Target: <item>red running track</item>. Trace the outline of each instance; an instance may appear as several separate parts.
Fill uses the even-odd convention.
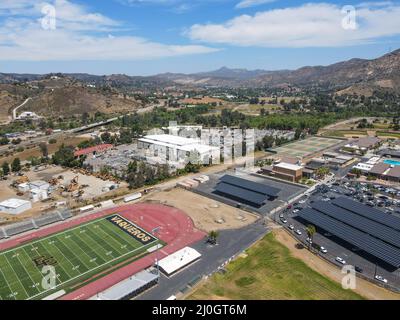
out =
[[[103,211],[49,227],[9,241],[0,244],[0,250],[5,250],[39,238],[42,238],[108,215],[117,213],[149,232],[155,228],[160,227],[156,236],[168,244],[165,247],[109,274],[100,279],[86,285],[79,289],[60,298],[63,300],[83,300],[91,297],[126,279],[132,275],[140,271],[153,265],[156,259],[161,259],[187,246],[204,238],[205,234],[195,228],[192,220],[182,211],[175,208],[162,205],[140,203],[140,204],[121,206],[122,207],[108,209]]]

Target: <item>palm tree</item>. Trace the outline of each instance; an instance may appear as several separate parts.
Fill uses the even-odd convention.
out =
[[[315,226],[311,225],[308,225],[306,229],[307,234],[310,240],[309,244],[309,248],[311,249],[311,245],[313,241],[313,237],[316,232],[316,230]]]
[[[208,242],[212,243],[213,244],[217,244],[217,239],[219,235],[220,234],[216,231],[210,231],[208,235]]]

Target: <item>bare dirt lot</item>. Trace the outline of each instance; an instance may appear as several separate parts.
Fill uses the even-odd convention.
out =
[[[56,202],[65,202],[71,207],[81,206],[85,204],[83,201],[91,202],[99,197],[116,194],[126,188],[127,185],[124,181],[119,184],[120,188],[110,191],[102,189],[110,184],[115,184],[111,181],[104,181],[93,176],[84,175],[79,173],[75,173],[71,170],[56,166],[48,166],[42,170],[36,172],[32,170],[23,173],[31,182],[39,180],[47,181],[62,176],[55,190],[51,194],[51,198],[43,202],[32,203],[32,209],[25,212],[17,216],[0,213],[0,219],[7,223],[19,221],[28,218],[40,215],[50,210],[53,210]],[[0,202],[10,198],[17,198],[26,200],[30,200],[29,191],[22,196],[17,196],[17,190],[11,187],[11,183],[21,177],[15,176],[11,176],[6,180],[0,180]],[[82,188],[83,194],[80,199],[73,198],[71,193],[63,194],[60,185],[68,186],[73,178],[78,177],[78,182],[80,186],[86,186]]]
[[[297,249],[296,247],[297,241],[290,236],[284,229],[275,229],[274,233],[277,240],[288,248],[293,256],[300,259],[306,263],[309,267],[335,281],[341,283],[343,276],[340,270],[322,259],[317,257],[307,250],[305,249]],[[400,300],[400,295],[377,286],[363,279],[357,278],[357,287],[354,291],[368,299],[375,300]]]
[[[174,189],[153,194],[146,198],[147,201],[154,201],[175,207],[182,210],[190,216],[198,229],[208,232],[214,230],[235,229],[243,227],[254,222],[258,219],[258,216],[232,207],[180,188],[174,188]]]

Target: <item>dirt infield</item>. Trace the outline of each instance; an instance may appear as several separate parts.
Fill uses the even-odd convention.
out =
[[[158,202],[162,204],[169,205],[185,211],[191,218],[197,228],[206,232],[214,230],[236,229],[241,228],[254,222],[258,219],[258,216],[239,209],[234,208],[225,204],[216,201],[211,199],[180,188],[176,188],[169,191],[160,192],[152,195],[145,199],[148,201]]]
[[[154,264],[155,259],[161,259],[174,252],[182,248],[200,240],[205,237],[206,234],[196,229],[192,220],[181,210],[161,205],[140,203],[106,210],[72,220],[33,232],[24,236],[0,243],[0,250],[12,248],[27,242],[69,229],[78,225],[101,218],[108,215],[117,213],[149,232],[156,228],[160,228],[157,234],[158,238],[167,243],[165,247],[142,258],[96,281],[84,286],[77,290],[62,297],[61,300],[83,300],[87,299],[127,278],[132,275]]]
[[[335,281],[341,283],[343,276],[340,269],[337,268],[306,250],[300,250],[296,248],[297,241],[292,238],[284,229],[275,229],[274,232],[276,239],[281,243],[288,247],[294,257],[298,258],[305,262],[310,267],[321,274],[326,276]],[[357,278],[357,287],[354,291],[359,294],[368,299],[375,300],[400,300],[400,295],[377,286],[363,279]]]

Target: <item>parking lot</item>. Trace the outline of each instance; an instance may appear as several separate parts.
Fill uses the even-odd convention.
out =
[[[305,247],[309,246],[307,231],[308,223],[299,217],[298,213],[302,208],[309,207],[311,203],[318,201],[329,201],[338,197],[347,197],[400,217],[400,193],[394,188],[386,187],[372,183],[358,183],[345,180],[336,182],[334,185],[319,189],[307,197],[303,197],[297,202],[271,217],[281,224],[299,240]],[[319,255],[340,267],[344,265],[350,265],[355,266],[356,270],[359,274],[372,280],[376,275],[381,276],[387,280],[387,285],[400,289],[400,269],[396,270],[391,269],[379,260],[355,248],[334,236],[317,229],[317,233],[313,237],[313,249],[317,251]],[[338,256],[346,262],[343,264],[335,260]],[[319,250],[321,246],[326,250]]]
[[[303,193],[307,190],[307,187],[285,182],[281,180],[272,179],[268,177],[243,173],[225,172],[222,173],[210,175],[210,179],[207,183],[201,184],[197,187],[194,190],[204,195],[216,200],[232,206],[237,207],[238,202],[214,193],[215,187],[221,177],[226,174],[237,175],[238,177],[266,185],[277,188],[281,190],[277,199],[272,201],[267,201],[261,208],[253,207],[248,204],[240,203],[241,207],[263,215],[283,205],[288,201]]]

